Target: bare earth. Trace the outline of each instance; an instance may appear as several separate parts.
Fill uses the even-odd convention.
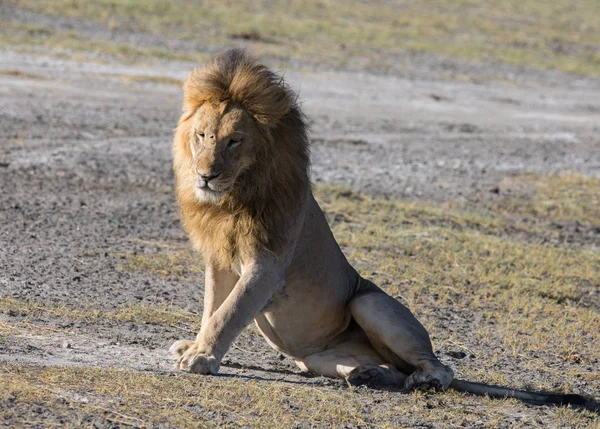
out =
[[[171,138],[180,111],[181,89],[173,83],[139,79],[139,75],[183,79],[194,64],[164,61],[149,65],[122,65],[106,59],[101,62],[76,62],[40,52],[35,54],[3,48],[0,52],[0,170],[0,296],[60,306],[89,306],[109,312],[128,304],[145,303],[201,311],[202,281],[157,276],[123,269],[124,254],[153,254],[165,247],[185,248],[188,244],[179,223],[172,185]],[[502,178],[513,173],[552,173],[566,170],[600,178],[600,83],[598,79],[518,68],[472,65],[449,59],[425,56],[409,58],[411,73],[386,76],[362,73],[287,70],[286,81],[299,92],[302,106],[312,122],[312,181],[347,185],[360,192],[398,199],[453,201],[475,207],[493,197]],[[31,319],[17,311],[0,314],[0,321],[9,326],[25,322],[46,328],[0,342],[0,361],[47,365],[116,367],[163,374],[174,371],[166,349],[173,341],[189,335],[179,327],[106,320],[65,324],[61,318],[46,315]],[[341,382],[301,374],[290,359],[282,357],[251,332],[246,332],[227,355],[222,372],[255,379],[344,388]],[[600,232],[588,232],[575,240],[597,249],[600,245]],[[418,416],[400,416],[396,424],[419,424]],[[465,82],[452,79],[457,74],[479,77]],[[445,355],[442,360],[452,365],[452,357]],[[52,409],[41,410],[52,420]],[[503,424],[511,426],[511,416]]]

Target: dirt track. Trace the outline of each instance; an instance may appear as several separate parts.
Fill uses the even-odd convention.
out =
[[[127,66],[114,63],[84,63],[6,50],[0,52],[1,68],[22,73],[0,74],[0,185],[3,197],[0,201],[0,295],[47,304],[89,305],[109,310],[131,303],[168,304],[198,312],[203,289],[198,283],[123,271],[123,254],[161,252],[160,243],[184,247],[187,240],[181,231],[172,189],[170,144],[180,107],[181,91],[177,85],[123,81],[123,76],[164,76],[183,79],[193,64],[170,62],[149,66]],[[475,203],[495,196],[489,192],[507,173],[550,173],[568,169],[600,178],[600,81],[555,73],[547,75],[521,69],[510,70],[515,80],[483,80],[487,71],[492,75],[493,65],[482,71],[478,82],[457,82],[444,75],[441,66],[436,80],[429,68],[423,70],[424,79],[415,78],[419,67],[429,67],[429,61],[415,62],[413,76],[382,76],[337,72],[285,72],[288,83],[299,92],[303,108],[312,121],[313,182],[344,183],[359,191],[394,197]],[[179,329],[129,322],[70,323],[69,327],[50,317],[35,323],[71,331],[71,335],[44,332],[0,344],[0,360],[42,364],[115,366],[155,372],[172,371],[167,346],[183,336]],[[339,382],[301,376],[290,359],[283,358],[254,336],[246,334],[227,356],[223,372],[258,378],[325,384]],[[26,314],[11,312],[0,316],[8,324],[24,321]],[[453,62],[453,74],[464,65]]]

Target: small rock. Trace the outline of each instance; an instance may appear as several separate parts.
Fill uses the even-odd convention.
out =
[[[62,344],[62,348],[66,349],[70,349],[72,348],[72,344],[68,341],[64,341]]]
[[[466,353],[462,351],[448,351],[447,354],[448,355],[456,359],[462,359],[466,357]]]

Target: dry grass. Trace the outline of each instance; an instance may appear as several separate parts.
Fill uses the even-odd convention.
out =
[[[182,88],[184,82],[183,80],[167,76],[151,75],[136,75],[116,74],[112,74],[109,76],[115,77],[125,82],[161,84],[170,85],[174,85]]]
[[[200,256],[188,249],[173,249],[169,252],[165,252],[149,254],[132,254],[122,255],[124,261],[120,268],[134,272],[139,272],[191,281],[199,280],[203,280],[204,264]]]
[[[20,46],[29,46],[58,49],[58,55],[76,60],[95,61],[102,61],[104,57],[109,57],[124,63],[140,62],[149,59],[161,59],[195,61],[204,61],[210,56],[202,53],[188,53],[141,47],[136,45],[91,39],[78,34],[72,30],[66,31],[44,26],[13,23],[0,21],[5,31],[0,32],[0,46],[10,46],[14,49]],[[47,48],[44,53],[49,54]]]
[[[36,73],[25,72],[21,70],[11,69],[0,69],[0,75],[2,76],[6,76],[22,78],[27,79],[44,80],[45,78],[44,76]]]
[[[151,375],[121,370],[93,368],[44,368],[5,364],[0,367],[0,404],[11,404],[0,408],[0,420],[16,422],[25,407],[34,407],[51,413],[38,412],[39,420],[33,423],[48,426],[58,419],[64,424],[75,417],[80,424],[90,420],[90,415],[112,423],[141,427],[164,425],[183,427],[233,427],[246,426],[270,428],[327,426],[344,427],[398,427],[392,423],[412,414],[434,425],[455,426],[469,426],[488,422],[491,426],[512,421],[516,401],[498,401],[484,400],[486,409],[478,408],[472,397],[466,397],[453,392],[432,396],[418,392],[409,395],[360,389],[360,393],[344,388],[318,387],[280,382],[266,382],[238,377],[231,378],[176,375]],[[591,413],[555,408],[550,414],[542,414],[535,423],[543,427],[554,422],[582,427],[594,422]]]
[[[170,326],[186,326],[191,332],[199,330],[199,321],[200,315],[171,305],[134,304],[121,306],[113,310],[108,310],[90,305],[86,306],[72,306],[68,305],[60,306],[48,304],[44,304],[4,297],[0,299],[0,312],[10,314],[14,317],[20,317],[24,324],[41,317],[49,317],[66,320],[84,321],[88,323],[92,323],[103,320],[165,325]],[[0,321],[0,331],[11,328]]]
[[[404,0],[393,2],[334,1],[308,0],[279,2],[221,1],[213,0],[197,3],[181,0],[166,2],[158,0],[49,0],[42,2],[31,0],[12,0],[17,4],[44,13],[86,18],[98,22],[107,28],[140,31],[198,41],[206,45],[226,46],[237,43],[239,38],[250,40],[256,54],[283,58],[297,58],[319,66],[328,65],[353,69],[372,67],[382,70],[396,67],[394,55],[411,50],[436,52],[475,60],[496,61],[598,75],[600,71],[600,22],[596,17],[596,1],[583,0],[574,4],[567,0],[548,2],[537,0],[502,0],[492,4],[483,0],[456,1],[438,0],[422,3]]]
[[[340,424],[361,421],[359,400],[349,391],[330,391],[317,396],[311,387],[287,385],[283,383],[261,383],[251,380],[189,376],[182,375],[168,376],[158,376],[118,370],[107,370],[96,368],[38,368],[4,365],[0,370],[0,389],[4,400],[14,397],[13,407],[17,409],[19,403],[38,403],[50,405],[55,412],[67,414],[75,407],[87,414],[99,414],[110,420],[142,427],[160,424],[167,424],[182,427],[208,426],[213,427],[230,424],[235,419],[235,426],[258,425],[265,427],[275,427],[290,426],[295,422],[311,421],[324,424]],[[14,411],[5,408],[2,412],[4,420],[9,420]]]

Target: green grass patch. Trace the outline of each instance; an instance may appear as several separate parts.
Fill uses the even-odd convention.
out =
[[[520,217],[535,221],[540,221],[560,223],[578,223],[584,226],[600,227],[600,179],[593,177],[584,177],[576,173],[565,172],[560,174],[541,176],[530,174],[506,177],[500,185],[501,190],[508,189],[512,191],[512,196],[503,198],[494,204],[490,204],[491,210],[505,217]]]
[[[180,0],[168,2],[157,0],[49,0],[42,2],[31,0],[12,0],[16,4],[47,14],[81,17],[95,21],[110,29],[120,28],[194,40],[210,46],[226,46],[236,44],[240,38],[252,40],[253,51],[260,55],[269,55],[276,58],[298,58],[313,64],[355,69],[372,68],[383,70],[396,67],[393,55],[411,50],[429,51],[482,61],[496,61],[596,75],[600,74],[600,22],[597,18],[597,3],[593,0],[583,0],[575,4],[567,0],[548,2],[540,0],[503,0],[492,3],[482,0],[456,1],[436,0],[425,3],[403,1],[391,2],[380,0],[369,2],[354,0],[342,2],[314,0],[257,3],[248,1],[228,2],[213,0],[196,3]]]

